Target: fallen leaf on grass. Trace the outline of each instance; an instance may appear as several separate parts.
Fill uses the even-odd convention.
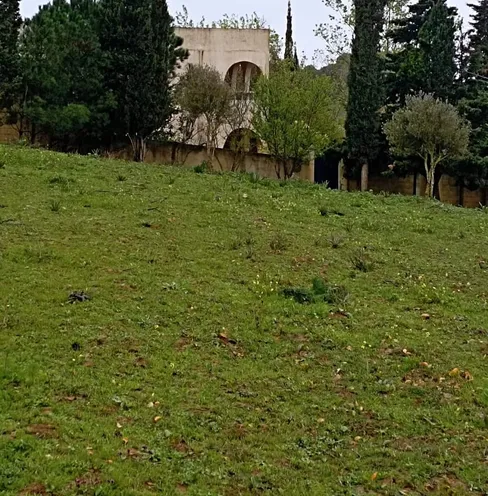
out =
[[[122,438],[123,443],[126,445],[128,444],[129,440],[127,437],[123,437],[125,438]]]
[[[138,449],[133,448],[129,448],[127,451],[127,455],[131,458],[135,458],[139,457],[141,453],[140,452]]]
[[[147,368],[148,364],[147,360],[142,357],[138,357],[134,362],[134,366],[142,368]]]
[[[455,368],[453,369],[449,372],[449,376],[451,377],[455,377],[459,375],[460,374],[460,370],[459,368]]]
[[[56,437],[57,433],[56,432],[56,427],[52,425],[48,424],[32,424],[26,428],[26,432],[33,435],[37,436],[39,438],[51,438]]]
[[[372,474],[371,479],[373,481],[375,481],[376,480],[378,476],[378,472],[376,472]]]
[[[47,491],[46,486],[40,483],[32,483],[23,489],[19,494],[21,496],[27,496],[34,495],[43,496],[48,494]]]
[[[77,488],[84,486],[96,486],[101,485],[102,481],[100,477],[100,471],[96,469],[92,469],[81,477],[75,479],[74,484]]]
[[[156,423],[160,421],[162,417],[160,416],[156,416],[153,418],[153,422]]]
[[[222,333],[219,334],[218,337],[224,344],[237,344],[237,341],[233,340],[235,339],[230,339],[227,335],[227,334],[222,332]]]
[[[431,315],[427,313],[425,313],[420,316],[425,320],[429,320],[431,319]]]
[[[473,381],[474,378],[470,372],[466,370],[462,373],[462,377],[467,381]]]

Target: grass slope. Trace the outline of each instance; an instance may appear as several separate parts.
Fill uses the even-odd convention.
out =
[[[441,495],[488,494],[487,247],[488,216],[482,211],[463,210],[414,198],[338,193],[319,186],[260,181],[249,176],[198,174],[173,168],[93,159],[11,147],[0,147],[0,494],[5,495],[149,495],[153,494],[224,495],[254,494],[317,495]],[[346,288],[350,297],[301,305],[281,293],[289,287],[310,288],[317,277]],[[91,300],[69,304],[70,293],[84,290]]]

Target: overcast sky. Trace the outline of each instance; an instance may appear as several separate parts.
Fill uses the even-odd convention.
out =
[[[271,27],[283,35],[286,28],[287,0],[228,0],[168,0],[168,4],[172,14],[181,10],[182,5],[186,5],[191,18],[198,21],[204,16],[208,22],[220,19],[223,14],[236,14],[240,15],[251,14],[255,11],[259,16],[264,17]],[[327,22],[328,14],[322,0],[292,0],[295,38],[299,52],[305,52],[310,58],[316,49],[322,48],[321,40],[314,36],[314,28],[318,22]],[[28,17],[37,12],[38,6],[47,2],[47,0],[21,0],[21,7],[22,15]],[[461,14],[467,18],[469,14],[469,9],[465,0],[447,0],[450,4],[458,7]]]

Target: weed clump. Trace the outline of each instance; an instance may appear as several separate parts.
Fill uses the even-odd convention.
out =
[[[344,237],[337,234],[331,234],[329,238],[329,242],[330,246],[334,249],[337,249],[341,247],[344,242]]]
[[[353,268],[359,271],[365,273],[370,272],[374,269],[374,264],[370,256],[365,249],[358,249],[351,257],[351,261]]]
[[[278,233],[270,242],[270,248],[275,252],[281,252],[286,251],[288,247],[288,243],[285,237],[282,233]]]
[[[50,210],[53,212],[57,213],[60,211],[61,205],[60,201],[56,200],[51,200],[50,205]]]
[[[204,160],[201,164],[194,167],[194,172],[198,174],[204,174],[208,172],[210,168],[209,169],[209,164],[205,161]]]
[[[315,278],[312,283],[312,288],[285,288],[282,293],[285,297],[293,300],[300,304],[311,304],[324,302],[334,305],[344,304],[349,297],[346,287],[328,284],[323,278]]]

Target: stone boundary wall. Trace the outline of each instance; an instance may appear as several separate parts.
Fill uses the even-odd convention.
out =
[[[486,205],[487,201],[487,192],[481,189],[473,190],[458,185],[456,179],[447,175],[443,175],[439,183],[439,195],[442,202],[454,205],[462,206],[468,208],[477,208],[481,205]],[[374,176],[369,178],[369,187],[374,193],[387,192],[394,194],[400,194],[408,196],[425,196],[426,182],[425,176],[419,175],[413,175],[402,178],[403,177]],[[341,189],[349,191],[357,191],[361,188],[356,180],[350,180],[343,178],[341,182]]]

